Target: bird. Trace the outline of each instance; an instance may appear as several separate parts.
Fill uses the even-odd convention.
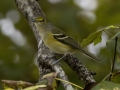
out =
[[[63,56],[54,63],[56,63],[60,61],[62,59],[68,54],[72,54],[78,52],[80,52],[84,54],[94,60],[98,62],[102,62],[101,61],[98,57],[93,54],[89,52],[85,49],[71,37],[66,34],[65,32],[58,28],[53,24],[52,23],[52,22],[45,17],[41,16],[40,16],[38,17],[37,17],[33,19],[32,20],[32,21],[35,25],[44,43],[49,49],[58,54],[63,54]]]

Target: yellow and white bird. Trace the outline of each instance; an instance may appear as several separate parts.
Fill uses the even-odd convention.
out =
[[[38,17],[34,19],[33,22],[34,22],[36,27],[37,27],[37,29],[39,32],[44,43],[48,48],[56,53],[60,54],[64,54],[63,57],[58,60],[57,61],[57,62],[62,59],[68,54],[73,54],[75,52],[81,52],[85,54],[87,56],[88,56],[94,60],[98,62],[101,62],[101,60],[97,57],[83,48],[72,38],[66,34],[64,33],[66,32],[64,32],[52,24],[47,18],[43,17]]]

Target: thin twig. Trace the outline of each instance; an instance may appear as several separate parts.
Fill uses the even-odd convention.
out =
[[[111,80],[112,74],[114,70],[114,68],[116,56],[117,44],[118,37],[116,37],[115,40],[115,48],[113,61],[110,74],[109,81]]]
[[[79,88],[83,90],[83,88],[82,87],[75,84],[68,81],[63,80],[58,78],[54,78],[57,80],[68,83]]]
[[[104,29],[102,30],[112,37],[113,35]]]
[[[104,77],[102,81],[106,80],[111,74],[110,72],[109,74]]]

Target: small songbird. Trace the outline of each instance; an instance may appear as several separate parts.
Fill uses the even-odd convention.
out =
[[[33,20],[32,21],[34,22],[37,29],[38,30],[41,37],[45,45],[51,50],[58,54],[64,54],[63,57],[56,61],[57,62],[62,59],[68,54],[72,54],[76,52],[81,52],[85,54],[85,55],[90,57],[91,58],[96,61],[101,62],[101,60],[97,57],[80,46],[74,39],[69,36],[64,32],[52,24],[47,18],[43,17],[38,17]]]

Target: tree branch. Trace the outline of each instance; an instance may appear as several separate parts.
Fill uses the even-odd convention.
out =
[[[46,61],[48,61],[48,60],[52,62],[56,61],[55,60],[55,58],[50,58],[53,57],[55,53],[50,50],[46,47],[42,41],[37,29],[36,28],[34,24],[31,20],[36,17],[41,16],[45,16],[41,8],[36,1],[37,0],[15,0],[16,4],[18,8],[26,18],[28,21],[30,26],[33,30],[35,36],[37,40],[38,46],[38,65],[40,76],[40,77],[44,76],[42,75],[49,72],[52,72],[53,70],[57,73],[59,78],[66,80],[68,80],[67,76],[66,76],[64,71],[62,69],[60,65],[54,65],[54,67],[49,66],[51,65],[46,65]],[[72,86],[69,84],[62,82],[63,85],[66,90],[73,90]]]

